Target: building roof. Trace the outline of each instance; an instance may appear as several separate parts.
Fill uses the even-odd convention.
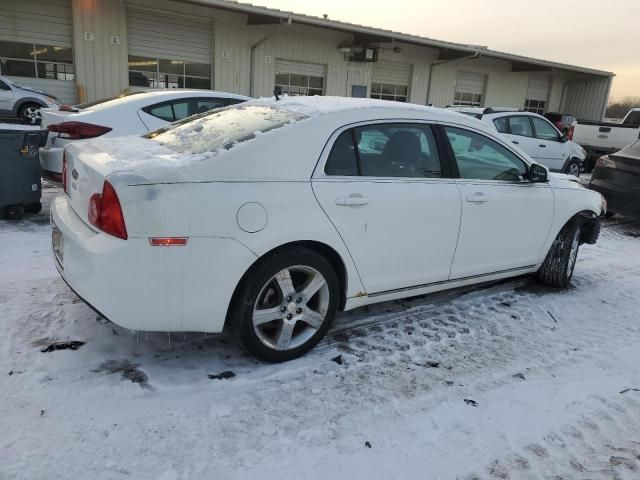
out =
[[[531,57],[492,50],[484,46],[457,43],[434,39],[427,37],[409,34],[325,18],[297,13],[229,0],[177,0],[187,3],[203,5],[246,14],[254,16],[257,21],[276,23],[289,20],[295,23],[320,27],[376,38],[378,42],[387,42],[394,41],[437,48],[458,54],[467,54],[510,61],[526,70],[531,70],[531,66],[539,67],[543,69],[559,69],[577,73],[606,77],[614,76],[613,72],[606,71],[539,59]]]

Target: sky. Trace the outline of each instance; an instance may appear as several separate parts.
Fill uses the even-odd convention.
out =
[[[566,63],[610,71],[616,74],[611,93],[612,102],[627,96],[640,96],[640,0],[574,0],[570,2],[545,0],[527,1],[519,0],[340,0],[251,0],[252,4],[318,16],[326,14],[332,19],[409,33],[452,42],[483,45],[492,49]]]

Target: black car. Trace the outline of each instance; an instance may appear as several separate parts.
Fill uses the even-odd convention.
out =
[[[607,201],[608,205],[607,211],[608,215],[618,213],[624,216],[640,219],[640,139],[634,143],[613,154],[602,156],[598,160],[593,171],[589,187],[601,193]]]

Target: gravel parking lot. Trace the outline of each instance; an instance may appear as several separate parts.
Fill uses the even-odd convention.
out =
[[[89,470],[93,479],[298,478],[565,479],[633,479],[640,473],[640,296],[639,225],[619,218],[607,219],[597,246],[583,245],[570,290],[554,290],[525,278],[457,292],[386,303],[341,315],[328,338],[302,359],[279,365],[260,364],[220,335],[135,333],[109,323],[83,304],[60,279],[51,260],[48,203],[59,189],[46,188],[43,211],[18,222],[0,221],[0,401],[4,408],[0,423],[0,479],[85,478]],[[75,349],[45,351],[52,343],[76,340]]]

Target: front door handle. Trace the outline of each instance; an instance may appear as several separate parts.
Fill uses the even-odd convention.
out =
[[[546,148],[546,145],[544,144],[540,144],[539,147],[544,148]]]
[[[471,194],[466,196],[466,201],[472,203],[478,204],[485,203],[488,201],[488,197],[483,193],[481,192],[477,192],[473,194]]]
[[[514,140],[513,139],[512,143],[517,145],[520,143],[518,141]]]
[[[353,194],[336,198],[335,203],[340,206],[361,206],[366,205],[370,202],[369,198],[363,196],[357,193],[353,193]]]

